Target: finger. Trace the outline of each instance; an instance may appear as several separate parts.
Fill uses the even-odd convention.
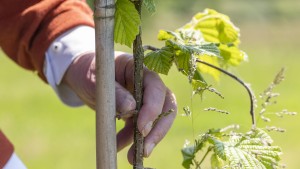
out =
[[[115,82],[116,89],[115,87],[116,93],[116,111],[122,114],[120,116],[129,115],[125,117],[127,117],[131,116],[133,111],[135,110],[136,104],[135,100],[130,92],[123,87],[117,82]]]
[[[166,87],[163,83],[158,75],[153,72],[148,71],[146,70],[144,74],[144,89],[143,104],[139,113],[138,122],[138,128],[144,137],[147,136],[151,129],[154,121],[161,113],[164,105],[167,88]]]
[[[126,65],[130,62],[132,62],[132,55],[126,53],[120,52],[115,52],[115,78],[118,83],[123,86],[127,86],[126,85],[125,73],[128,66]]]
[[[133,120],[132,118],[128,118],[125,123],[125,125],[123,129],[118,132],[117,137],[117,151],[119,151],[126,147],[127,146],[131,143],[132,143],[133,139],[133,133],[134,135],[133,130],[134,126],[133,124]]]
[[[128,161],[131,165],[133,165],[134,151],[134,145],[132,145],[128,151],[127,157]]]
[[[144,141],[144,155],[145,157],[149,157],[153,149],[164,137],[172,125],[177,113],[176,99],[174,94],[169,90],[168,89],[166,96],[166,100],[162,111],[165,112],[167,112],[171,110],[171,109],[174,110],[174,111],[166,116],[163,116],[155,125]]]

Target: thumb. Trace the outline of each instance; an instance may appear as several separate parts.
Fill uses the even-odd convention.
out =
[[[120,113],[121,117],[128,117],[132,116],[132,114],[136,107],[136,102],[131,93],[122,86],[117,82],[115,82],[116,98],[116,111]]]

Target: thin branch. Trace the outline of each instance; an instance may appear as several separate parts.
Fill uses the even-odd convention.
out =
[[[200,162],[199,163],[199,167],[201,165],[209,153],[213,148],[211,145],[207,150],[207,151]]]
[[[134,127],[134,151],[133,168],[136,169],[144,169],[143,163],[144,149],[144,139],[143,135],[139,132],[137,124],[138,116],[139,116],[138,112],[139,112],[142,106],[143,100],[143,65],[144,53],[142,45],[141,32],[141,26],[139,26],[139,33],[133,43],[134,68],[134,97],[136,101],[136,109],[133,117]],[[139,14],[141,18],[141,9],[143,1],[141,0],[133,0],[135,1],[131,1],[134,3],[135,7],[139,13]]]
[[[147,50],[156,51],[160,49],[150,45],[144,45],[143,48],[145,52]]]
[[[255,100],[255,96],[250,88],[246,83],[236,76],[227,71],[213,65],[203,61],[199,59],[196,59],[196,62],[206,65],[219,71],[229,76],[239,82],[247,91],[249,95],[250,99],[250,113],[252,120],[252,124],[255,129],[256,123],[254,109],[255,103],[254,105]],[[153,46],[149,45],[145,45],[143,46],[144,50],[149,50],[156,51],[160,49]]]
[[[254,106],[255,97],[252,91],[248,85],[246,83],[236,76],[227,71],[213,65],[209,63],[203,61],[199,59],[196,59],[196,62],[206,65],[219,71],[229,76],[240,83],[247,91],[250,98],[250,113],[252,120],[252,125],[255,129],[256,125],[255,116],[254,109],[255,104]]]

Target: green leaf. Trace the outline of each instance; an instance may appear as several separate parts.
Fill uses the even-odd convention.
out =
[[[155,12],[156,12],[156,8],[154,0],[143,0],[143,4],[151,15],[152,14]]]
[[[182,154],[184,159],[182,163],[185,169],[190,169],[190,168],[193,164],[193,160],[195,159],[196,153],[202,149],[207,141],[209,134],[209,132],[199,136],[201,137],[197,140],[195,140],[195,144],[192,146],[188,146],[184,147],[181,151]]]
[[[189,28],[191,27],[195,29],[197,29],[201,31],[203,35],[205,40],[209,42],[223,43],[227,44],[228,43],[238,43],[239,41],[239,29],[230,21],[229,17],[223,14],[219,13],[214,10],[210,9],[205,9],[204,13],[199,13],[195,15],[191,22],[186,25],[185,28]]]
[[[192,61],[196,59],[195,55],[200,56],[214,56],[218,57],[219,55],[219,51],[215,45],[213,44],[207,44],[207,43],[199,45],[186,44],[182,44],[179,40],[179,42],[174,40],[167,40],[166,42],[166,46],[168,46],[174,50],[175,56],[175,62],[177,66],[178,70],[183,71],[188,74],[192,72],[191,70],[194,66],[196,69],[196,63],[192,63]]]
[[[172,65],[173,57],[174,55],[169,47],[164,47],[160,49],[159,50],[147,53],[144,60],[144,64],[148,67],[147,68],[158,73],[164,74],[167,75]]]
[[[235,147],[228,147],[227,155],[229,160],[230,167],[233,168],[254,169],[252,168],[259,169],[265,169],[265,166],[256,159],[255,156],[252,155],[242,150]]]
[[[86,1],[89,6],[93,11],[94,9],[94,0],[88,0]]]
[[[139,25],[141,24],[140,17],[137,10],[135,8],[134,4],[128,0],[118,0],[116,3],[115,22],[114,35],[114,39],[116,43],[124,44],[128,46],[129,47],[131,47],[134,40],[136,36],[139,32]]]
[[[252,138],[256,138],[260,139],[262,143],[264,143],[268,145],[271,145],[273,143],[273,139],[269,136],[267,132],[259,128],[255,128],[257,129],[252,130],[252,134],[251,136]]]
[[[194,146],[190,146],[188,147],[187,147],[181,150],[182,154],[184,159],[182,163],[183,167],[187,169],[190,169],[190,167],[193,163],[193,159],[195,158],[195,148]]]
[[[159,41],[160,40],[161,41],[169,40],[173,39],[172,40],[180,38],[177,34],[177,33],[170,31],[160,30],[157,37]]]
[[[226,161],[225,146],[223,142],[213,137],[211,137],[208,139],[209,141],[213,146],[215,154],[220,158],[225,161]]]
[[[248,59],[248,58],[245,52],[242,51],[235,46],[231,46],[222,44],[219,45],[220,54],[223,58],[222,64],[223,63],[225,65],[237,66],[238,65],[242,62]]]
[[[212,153],[211,160],[211,168],[214,169],[222,169],[225,163],[222,159],[217,156],[215,152],[213,155]]]
[[[219,13],[214,10],[210,9],[206,9],[204,12],[196,14],[191,21],[179,30],[200,30],[202,34],[204,41],[209,42],[218,43],[220,54],[224,59],[219,59],[219,64],[223,66],[237,66],[243,61],[247,60],[247,55],[242,51],[238,47],[240,40],[240,36],[239,29],[231,22],[229,17],[223,14]]]
[[[202,64],[199,63],[197,66],[197,70],[200,72],[209,74],[217,81],[219,81],[220,72],[217,70],[206,65]],[[203,56],[197,56],[200,60],[204,61],[218,67],[220,67],[219,62],[218,63],[219,59],[216,57],[214,57],[206,55],[201,55]]]
[[[203,78],[200,72],[208,73],[212,75],[218,80],[219,72],[212,68],[208,68],[207,66],[196,63],[196,58],[200,58],[204,60],[209,60],[213,65],[219,66],[218,59],[215,61],[216,58],[221,58],[219,50],[215,43],[208,43],[204,42],[201,38],[201,32],[196,30],[181,29],[176,32],[168,31],[161,30],[158,35],[158,40],[166,41],[165,46],[168,46],[173,51],[174,55],[174,61],[176,65],[178,70],[188,77],[189,81],[193,86],[194,90],[195,89],[206,86],[206,83]],[[215,59],[209,59],[205,57],[216,57]],[[200,94],[202,92],[197,92]]]
[[[194,51],[196,54],[202,56],[200,55],[205,55],[219,57],[220,59],[221,55],[220,57],[220,52],[217,46],[213,43],[201,43],[203,44],[191,46]]]
[[[199,71],[195,71],[194,78],[193,76],[192,83],[193,91],[195,91],[195,93],[200,95],[201,96],[205,89],[208,85],[202,76]]]
[[[228,16],[222,14],[210,9],[206,9],[204,12],[196,14],[190,22],[181,28],[180,28],[175,31],[160,30],[158,34],[158,40],[165,41],[165,47],[169,47],[174,55],[173,61],[180,72],[187,76],[189,81],[192,85],[193,89],[198,91],[197,94],[202,94],[201,88],[205,88],[207,84],[202,75],[204,73],[211,75],[217,82],[219,79],[220,71],[206,65],[197,62],[196,60],[199,59],[220,68],[226,68],[230,66],[237,66],[243,61],[247,60],[247,55],[237,47],[240,42],[239,37],[239,29],[233,25]],[[161,67],[159,69],[161,73],[164,69]],[[170,68],[166,67],[166,71]],[[152,70],[155,70],[154,66]]]
[[[196,142],[195,146],[191,147],[185,148],[185,159],[184,164],[186,168],[190,168],[194,163],[200,163],[197,159],[197,152],[202,149],[203,149],[205,144],[209,143],[210,144],[204,147],[213,148],[213,153],[211,157],[211,167],[217,169],[227,167],[227,168],[238,169],[242,168],[245,169],[273,169],[279,167],[279,162],[281,153],[281,149],[277,146],[271,146],[272,138],[263,130],[258,128],[252,130],[246,134],[240,133],[235,133],[234,131],[230,131],[229,135],[225,133],[226,131],[222,129],[211,129],[206,133],[201,135],[200,138],[195,141]],[[201,147],[197,148],[199,144]]]
[[[271,146],[272,139],[266,132],[261,129],[254,129],[249,133],[244,136],[240,134],[239,135],[231,136],[228,141],[224,143],[226,151],[226,155],[228,159],[230,166],[240,165],[244,168],[261,168],[265,169],[274,168],[278,167],[281,153],[281,149],[277,146]]]
[[[178,70],[182,72],[187,75],[189,75],[189,73],[192,73],[191,70],[193,66],[191,63],[192,57],[192,56],[187,49],[183,46],[172,46],[176,49],[178,49],[175,52],[175,60],[174,60],[176,64]]]

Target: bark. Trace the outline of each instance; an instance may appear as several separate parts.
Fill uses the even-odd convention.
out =
[[[139,131],[137,125],[138,113],[140,110],[142,106],[143,98],[143,65],[144,53],[142,44],[141,33],[141,25],[139,28],[139,33],[136,37],[133,44],[134,68],[134,95],[137,105],[136,103],[136,108],[134,116],[134,147],[134,161],[133,168],[136,169],[144,169],[143,165],[144,145],[144,139],[142,135]],[[135,0],[133,2],[141,17],[141,12],[142,0]]]
[[[96,151],[97,169],[117,169],[116,133],[115,116],[116,109],[115,102],[115,76],[114,53],[114,22],[115,4],[115,0],[96,0],[95,3],[94,19],[95,23],[96,43]]]

